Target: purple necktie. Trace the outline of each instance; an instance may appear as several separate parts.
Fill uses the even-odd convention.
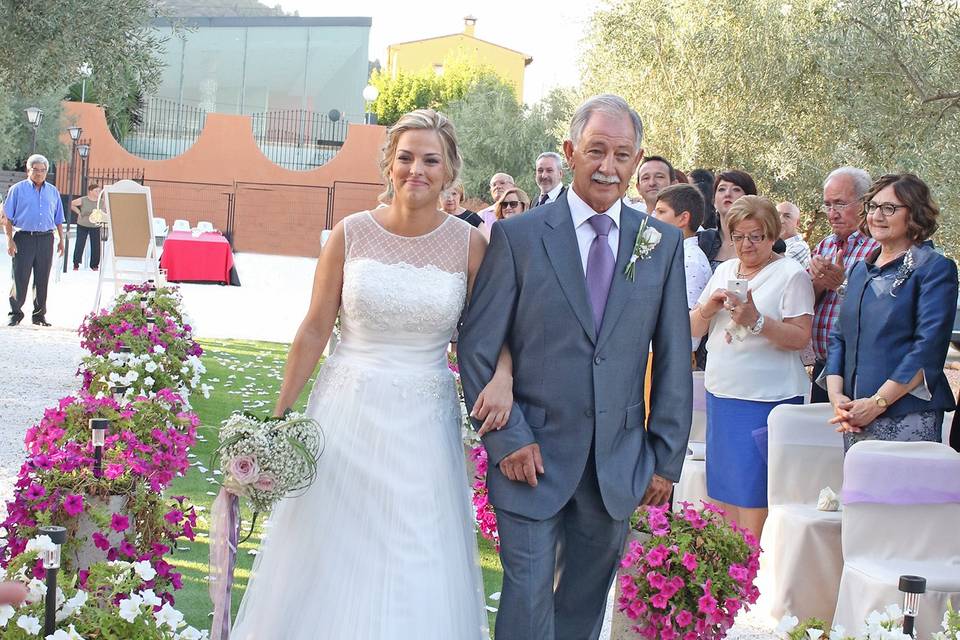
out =
[[[609,244],[608,237],[614,221],[605,214],[595,214],[588,219],[597,234],[589,249],[586,273],[586,282],[588,293],[593,310],[595,325],[599,333],[615,266],[615,257]]]

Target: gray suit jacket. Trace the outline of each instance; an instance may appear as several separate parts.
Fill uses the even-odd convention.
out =
[[[635,282],[623,276],[644,214],[622,206],[617,262],[599,336],[595,330],[581,260],[566,196],[527,213],[499,222],[492,227],[491,242],[477,276],[460,335],[458,353],[467,406],[471,407],[494,371],[501,346],[506,342],[513,356],[514,404],[508,424],[482,438],[490,459],[488,485],[493,506],[537,520],[552,517],[575,493],[593,444],[600,490],[606,509],[617,520],[625,519],[636,509],[654,472],[674,482],[679,478],[691,424],[692,398],[689,318],[686,297],[682,239],[679,230],[651,218],[647,225],[661,231],[662,239],[649,258],[637,261]],[[536,488],[508,480],[496,466],[506,455],[534,442],[540,445],[545,470]],[[644,404],[644,378],[651,341],[654,355],[650,414],[647,420]]]

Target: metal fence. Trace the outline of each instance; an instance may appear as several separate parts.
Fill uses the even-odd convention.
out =
[[[309,170],[324,164],[334,157],[343,145],[347,134],[348,122],[342,119],[332,120],[325,114],[304,110],[285,110],[250,114],[254,136],[261,150],[273,162],[288,169],[297,170]]]
[[[83,184],[84,188],[90,182],[95,182],[102,186],[110,185],[121,180],[132,180],[142,185],[144,182],[144,168],[92,168],[87,170]]]
[[[198,107],[160,98],[153,97],[146,100],[141,123],[122,140],[121,144],[125,149],[141,158],[159,160],[175,157],[187,150],[198,138],[206,121],[206,111]]]

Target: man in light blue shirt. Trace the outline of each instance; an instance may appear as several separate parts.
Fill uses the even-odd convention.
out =
[[[12,259],[14,284],[10,294],[11,316],[8,326],[16,326],[25,317],[22,308],[26,300],[26,293],[32,274],[34,306],[32,320],[35,325],[50,326],[45,317],[46,309],[47,288],[53,259],[53,233],[55,229],[58,236],[57,251],[61,256],[64,249],[63,225],[64,213],[60,194],[54,186],[44,181],[50,164],[44,156],[36,154],[29,156],[27,163],[27,178],[11,186],[2,207],[5,215],[3,224],[8,242],[8,252]]]

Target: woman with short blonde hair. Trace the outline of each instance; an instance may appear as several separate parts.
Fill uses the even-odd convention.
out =
[[[494,211],[497,220],[502,220],[524,212],[529,209],[530,199],[528,195],[521,189],[517,187],[511,187],[506,191],[494,205]]]

